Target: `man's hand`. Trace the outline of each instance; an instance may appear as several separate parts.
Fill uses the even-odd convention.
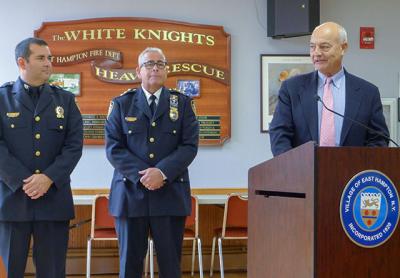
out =
[[[48,190],[53,182],[50,178],[43,174],[33,174],[33,175],[22,181],[24,182],[23,189],[26,194],[32,199],[37,199],[46,194]]]
[[[158,168],[147,168],[147,169],[137,172],[141,175],[143,175],[140,180],[140,181],[147,189],[151,190],[155,190],[161,188],[164,184],[163,176],[161,172]]]

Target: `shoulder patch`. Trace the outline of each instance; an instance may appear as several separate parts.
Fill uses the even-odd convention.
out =
[[[1,85],[0,87],[2,87],[13,86],[15,82],[13,81],[9,81],[11,82],[7,82]]]
[[[109,107],[107,116],[107,120],[108,120],[110,115],[112,112],[114,106],[114,102],[112,101],[111,100]]]
[[[119,95],[122,96],[129,93],[135,93],[136,92],[136,88],[131,88],[127,90],[121,94]]]
[[[195,102],[192,98],[191,101],[191,106],[194,113],[196,117],[197,116],[196,105],[195,107]]]

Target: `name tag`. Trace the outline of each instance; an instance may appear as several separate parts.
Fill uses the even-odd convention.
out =
[[[125,117],[125,120],[128,122],[134,122],[138,119],[135,117]]]
[[[19,116],[20,114],[20,112],[10,112],[6,113],[6,116],[10,118],[15,118]]]

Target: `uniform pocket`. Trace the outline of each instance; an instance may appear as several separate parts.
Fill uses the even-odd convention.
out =
[[[144,125],[139,122],[129,123],[131,122],[124,122],[123,125],[123,130],[124,134],[129,135],[133,134],[142,133],[146,131],[146,129]]]
[[[5,127],[7,128],[14,129],[18,129],[27,127],[27,121],[25,119],[21,118],[8,118],[5,122]]]
[[[47,122],[47,128],[50,130],[58,131],[60,132],[64,131],[65,127],[65,123],[63,119],[49,119]]]
[[[164,132],[162,133],[166,133],[170,135],[176,136],[178,133],[178,129],[176,124],[171,123],[169,124],[163,125],[162,131]]]

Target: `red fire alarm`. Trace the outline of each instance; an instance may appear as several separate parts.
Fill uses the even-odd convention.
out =
[[[373,27],[360,27],[360,48],[363,49],[374,49],[375,35],[375,28]]]

